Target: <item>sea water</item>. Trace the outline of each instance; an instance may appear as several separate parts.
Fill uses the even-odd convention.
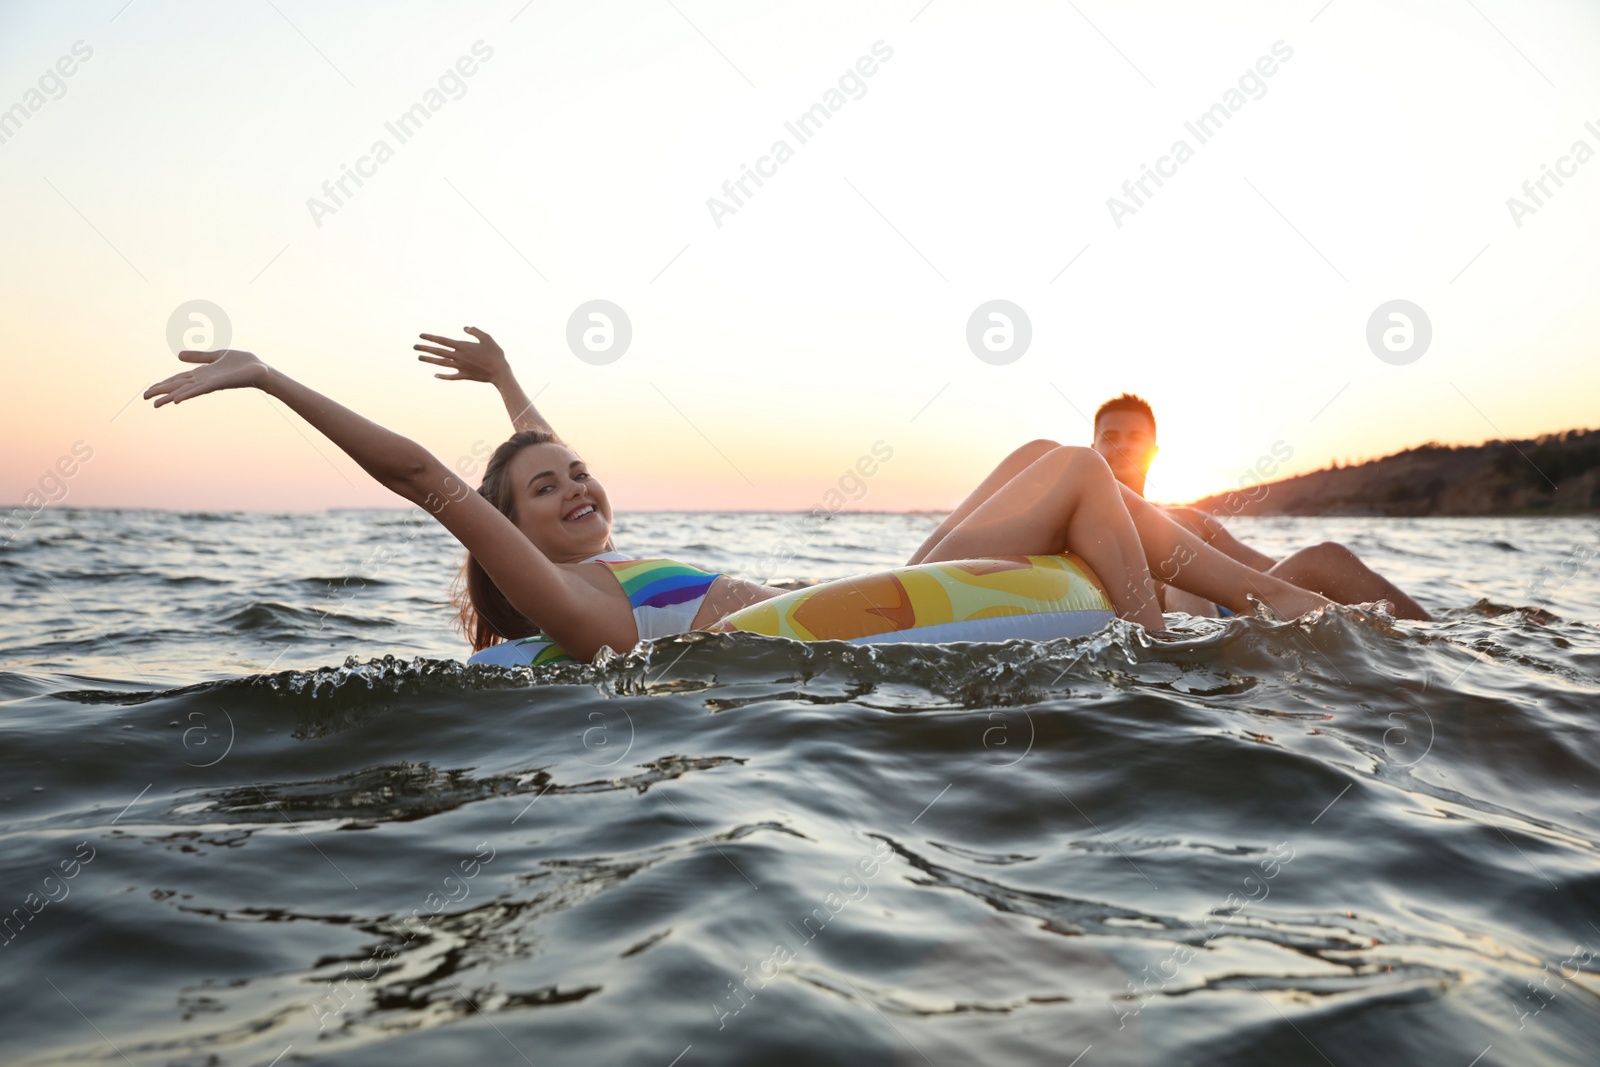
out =
[[[1338,610],[1301,622],[1171,619],[1176,638],[1157,641],[1122,623],[1080,641],[864,648],[694,634],[546,670],[466,669],[447,599],[460,551],[418,511],[269,514],[45,510],[0,555],[0,1062],[40,1064],[750,1064],[1558,1064],[1595,1062],[1600,1040],[1600,522],[1585,519],[1251,520],[1232,529],[1273,554],[1329,539],[1346,543],[1439,616],[1434,623],[1397,622],[1374,610]],[[790,514],[637,514],[618,521],[619,547],[745,574],[777,559],[792,580],[832,579],[900,563],[936,522],[926,515],[844,515],[815,527]]]

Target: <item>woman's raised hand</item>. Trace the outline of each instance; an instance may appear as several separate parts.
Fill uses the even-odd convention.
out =
[[[441,366],[453,371],[453,374],[436,373],[434,377],[448,381],[465,380],[498,383],[509,371],[509,365],[502,349],[489,334],[474,327],[464,327],[465,331],[477,341],[457,340],[438,335],[424,333],[419,336],[434,344],[415,344],[414,349],[424,354],[417,357],[421,361]]]
[[[434,377],[448,381],[479,381],[493,384],[500,394],[515,431],[530,430],[554,434],[554,430],[537,410],[518,382],[500,345],[487,333],[475,327],[464,327],[476,341],[461,340],[425,333],[419,336],[434,344],[415,344],[414,349],[422,353],[418,360],[446,368],[454,373],[436,373]]]
[[[143,395],[144,399],[156,398],[155,407],[176,403],[214,391],[237,388],[258,387],[265,379],[270,368],[251,352],[226,349],[210,352],[187,350],[178,353],[178,358],[184,362],[203,365],[194,369],[178,373],[148,388]]]

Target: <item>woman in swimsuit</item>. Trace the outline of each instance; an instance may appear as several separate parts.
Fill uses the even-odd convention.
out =
[[[416,443],[384,428],[285,376],[246,351],[180,352],[179,360],[197,365],[150,387],[143,395],[158,407],[226,389],[255,388],[281,400],[392,492],[428,510],[466,549],[467,629],[475,648],[540,632],[575,658],[589,660],[603,647],[626,650],[640,640],[711,626],[736,610],[787,591],[673,562],[620,559],[611,542],[612,510],[605,491],[580,458],[537,413],[506,367],[504,354],[487,333],[469,328],[472,342],[425,334],[422,359],[454,370],[440,378],[494,381],[505,400],[517,432],[491,455],[478,493],[463,485],[448,467]],[[1032,446],[1015,452],[981,484],[912,557],[911,564],[990,556],[1075,552],[1096,572],[1118,614],[1155,632],[1165,628],[1149,569],[1172,570],[1175,559],[1183,562],[1171,583],[1239,611],[1250,611],[1252,595],[1286,618],[1328,605],[1327,599],[1248,568],[1223,555],[1152,507],[1129,506],[1101,456],[1087,448]]]

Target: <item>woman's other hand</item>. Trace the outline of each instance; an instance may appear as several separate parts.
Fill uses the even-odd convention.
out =
[[[420,337],[433,344],[417,344],[412,347],[420,353],[418,360],[450,369],[452,374],[436,373],[434,377],[448,381],[465,380],[486,382],[497,384],[509,373],[509,364],[501,347],[489,334],[474,327],[464,327],[465,331],[477,340],[458,340],[438,335],[423,333]]]
[[[259,387],[265,380],[270,368],[251,352],[226,349],[210,352],[187,350],[178,353],[178,358],[187,363],[202,364],[194,369],[178,373],[148,388],[143,395],[144,399],[157,398],[154,406],[158,408],[169,403],[177,403],[208,393],[226,389]]]

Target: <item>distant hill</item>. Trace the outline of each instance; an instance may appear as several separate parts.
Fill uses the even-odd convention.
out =
[[[1337,466],[1276,482],[1203,498],[1191,506],[1219,515],[1372,516],[1465,516],[1600,513],[1600,430],[1573,430],[1532,439],[1455,447],[1431,443],[1357,465]]]

